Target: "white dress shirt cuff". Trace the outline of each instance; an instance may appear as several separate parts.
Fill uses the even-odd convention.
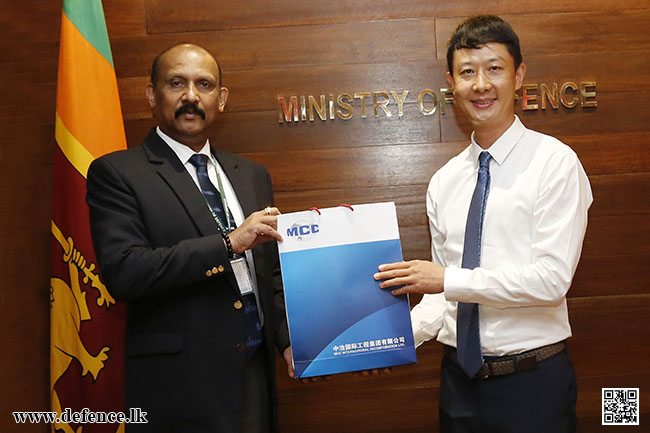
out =
[[[471,269],[451,267],[445,268],[444,281],[444,296],[448,301],[465,302],[476,302],[472,299],[471,280],[473,271]]]
[[[446,306],[446,302],[443,293],[431,295],[431,294],[424,295],[422,299],[411,311],[411,320],[413,331],[415,347],[419,346],[423,343],[433,338],[436,338],[442,326],[443,320],[443,316]]]

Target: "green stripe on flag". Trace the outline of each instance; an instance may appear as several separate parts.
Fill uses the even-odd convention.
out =
[[[100,0],[63,0],[63,11],[68,18],[95,49],[114,67],[102,4]]]

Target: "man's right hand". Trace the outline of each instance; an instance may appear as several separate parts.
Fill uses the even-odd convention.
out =
[[[245,251],[253,248],[262,243],[275,240],[282,241],[282,237],[277,230],[277,215],[280,215],[280,211],[275,207],[270,207],[268,213],[264,210],[257,211],[253,213],[238,227],[229,235],[232,247],[233,253],[241,254]]]

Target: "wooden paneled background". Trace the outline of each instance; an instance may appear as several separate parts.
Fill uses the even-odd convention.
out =
[[[430,175],[467,144],[469,126],[449,105],[445,115],[422,116],[417,107],[417,94],[424,89],[445,87],[445,43],[451,31],[464,17],[478,13],[501,14],[519,33],[528,70],[526,84],[596,80],[598,108],[521,111],[521,99],[517,111],[527,126],[559,137],[576,150],[589,176],[595,197],[581,261],[569,297],[570,318],[574,333],[569,345],[579,380],[578,412],[581,432],[610,431],[600,425],[601,387],[641,387],[641,426],[625,431],[650,431],[650,223],[650,4],[649,0],[515,1],[486,2],[478,0],[345,1],[249,0],[104,0],[104,5],[118,79],[129,146],[137,145],[153,123],[143,95],[152,58],[167,46],[188,40],[209,48],[220,60],[231,97],[211,136],[214,145],[263,163],[273,176],[277,204],[284,212],[331,205],[392,200],[396,201],[405,258],[430,258],[424,195]],[[10,411],[48,409],[48,294],[56,77],[61,1],[25,0],[0,8],[0,219],[1,223],[0,276],[0,432],[47,432],[47,425],[15,425]],[[418,349],[419,364],[394,369],[392,375],[370,378],[342,374],[320,383],[305,384],[289,380],[281,363],[278,369],[281,426],[284,433],[393,432],[437,432],[437,408],[441,347],[433,341]],[[353,119],[278,124],[276,96],[331,94],[410,89],[403,118],[373,117],[371,102],[367,119],[361,119],[357,100]]]

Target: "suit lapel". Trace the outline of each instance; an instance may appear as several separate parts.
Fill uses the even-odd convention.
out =
[[[157,171],[173,191],[183,205],[203,236],[218,234],[217,226],[208,208],[204,197],[192,179],[184,166],[173,151],[158,135],[153,128],[144,142],[144,147],[149,158],[149,162],[155,165]],[[163,203],[160,207],[164,207]]]
[[[256,195],[252,184],[252,180],[248,174],[244,173],[242,167],[238,164],[237,160],[227,153],[219,152],[214,152],[216,158],[223,169],[231,184],[239,202],[245,218],[249,216],[253,211],[259,210],[256,201]]]

